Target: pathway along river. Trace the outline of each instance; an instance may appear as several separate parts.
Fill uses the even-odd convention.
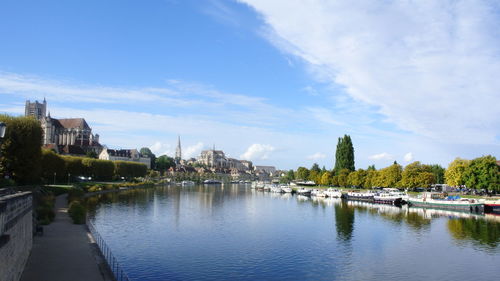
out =
[[[274,194],[251,190],[249,185],[164,187],[133,190],[90,198],[90,218],[132,280],[138,280],[497,280],[500,275],[500,216],[482,216],[451,212],[343,201],[339,199],[317,199],[298,196]]]

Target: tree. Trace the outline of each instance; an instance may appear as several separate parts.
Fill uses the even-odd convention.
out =
[[[500,172],[499,167],[496,162],[496,158],[492,156],[488,155],[488,156],[479,157],[472,160],[466,169],[463,174],[463,178],[467,187],[477,189],[484,189],[492,191],[500,191]]]
[[[367,171],[375,171],[376,169],[375,165],[370,165],[369,167],[368,165]]]
[[[299,167],[297,170],[296,175],[296,179],[305,180],[307,180],[309,177],[309,170],[307,168],[303,167]]]
[[[348,177],[348,184],[352,186],[359,187],[364,187],[365,185],[365,180],[368,172],[362,169],[359,169],[354,172],[351,172]]]
[[[144,147],[140,149],[140,154],[141,154],[147,157],[150,157],[151,163],[150,167],[152,168],[150,169],[155,169],[156,159],[156,157],[154,153],[148,148],[146,147]]]
[[[32,117],[13,117],[5,115],[0,115],[0,122],[4,122],[7,126],[5,136],[0,147],[0,174],[10,176],[19,184],[25,184],[36,183],[40,181],[41,163],[41,151],[42,129],[40,123]]]
[[[376,186],[376,181],[378,177],[378,171],[374,169],[368,169],[365,177],[364,186],[366,188],[371,188]]]
[[[321,171],[321,169],[320,169],[318,164],[316,163],[314,163],[311,168],[310,170],[311,172],[314,171],[318,173],[322,172]]]
[[[377,186],[386,187],[396,187],[402,176],[402,169],[401,165],[397,164],[394,164],[390,166],[380,170],[376,179],[375,183]]]
[[[340,170],[337,176],[338,178],[338,185],[341,186],[345,187],[348,186],[348,177],[350,173],[350,170],[345,168]]]
[[[325,171],[322,175],[321,177],[320,184],[325,185],[331,185],[332,183],[333,172]]]
[[[416,161],[407,165],[402,173],[401,186],[402,187],[412,188],[417,187],[426,187],[435,182],[435,177],[432,171],[432,167],[428,165],[424,165],[419,162],[420,161]]]
[[[335,164],[334,169],[336,173],[343,169],[347,169],[350,171],[355,171],[354,150],[353,145],[350,136],[344,134],[344,138],[339,138],[336,150],[335,159]]]
[[[445,172],[445,180],[447,185],[452,186],[460,186],[465,184],[465,182],[464,173],[467,168],[469,165],[470,161],[465,159],[457,158],[455,160],[451,162]]]
[[[434,175],[435,179],[435,183],[439,184],[443,184],[444,182],[444,175],[445,169],[441,166],[437,164],[436,164],[429,166],[431,167],[431,171]]]
[[[98,158],[98,154],[97,156],[96,152],[92,151],[89,151],[87,152],[85,157],[96,159]]]
[[[169,168],[175,166],[175,163],[173,158],[169,157],[166,155],[162,155],[156,159],[156,169],[163,172],[167,171]]]

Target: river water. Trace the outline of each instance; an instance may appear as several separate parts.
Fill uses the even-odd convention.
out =
[[[468,214],[417,208],[397,207],[332,199],[317,199],[286,194],[282,195],[252,190],[249,185],[182,187],[170,186],[133,190],[91,198],[89,217],[131,279],[136,280],[397,280],[499,280],[500,272],[500,216]]]

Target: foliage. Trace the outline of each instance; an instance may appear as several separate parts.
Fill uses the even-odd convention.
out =
[[[333,172],[325,171],[321,176],[319,183],[323,185],[331,185],[332,183]]]
[[[115,173],[115,164],[112,162],[114,161],[96,159],[86,158],[82,158],[82,164],[84,168],[84,175],[89,176],[96,180],[112,180]]]
[[[340,170],[337,176],[338,185],[341,186],[348,186],[348,177],[350,173],[350,170],[345,168]]]
[[[347,169],[350,171],[355,171],[354,150],[353,145],[350,136],[344,134],[344,138],[339,138],[336,150],[334,171],[338,172],[343,169]]]
[[[74,201],[77,201],[82,200],[85,193],[84,190],[83,190],[79,188],[73,188],[68,191],[68,195],[67,197],[68,203],[70,203]]]
[[[92,151],[89,151],[87,152],[85,157],[90,158],[96,159],[98,158],[98,154],[97,156],[96,152]]]
[[[46,225],[50,223],[54,220],[55,216],[54,207],[55,199],[53,195],[49,194],[49,195],[40,196],[38,197],[37,195],[36,204],[36,215],[37,221],[41,223],[42,224]]]
[[[424,165],[417,161],[406,166],[402,174],[402,177],[400,185],[402,187],[412,188],[419,187],[426,187],[435,182],[435,177],[433,172],[432,174],[432,167],[428,165]]]
[[[368,165],[367,171],[375,171],[376,169],[375,165],[370,165],[369,167]]]
[[[401,165],[397,164],[394,164],[390,166],[382,169],[378,171],[377,176],[373,182],[372,180],[372,187],[378,186],[383,187],[396,187],[401,179],[402,177],[402,169]]]
[[[436,164],[429,166],[431,167],[431,171],[434,175],[435,179],[435,183],[440,184],[441,184],[445,183],[444,178],[445,169],[441,166],[437,164]]]
[[[117,176],[126,178],[143,177],[147,174],[147,167],[145,164],[133,162],[125,161],[115,161],[115,173]]]
[[[309,170],[307,168],[303,167],[299,167],[296,172],[296,179],[301,180],[307,180],[309,177]]]
[[[86,209],[84,205],[79,201],[74,201],[70,203],[68,211],[69,216],[72,218],[74,224],[83,224],[85,223],[86,213]]]
[[[358,187],[365,187],[365,180],[368,172],[363,169],[359,169],[355,171],[350,173],[347,179],[348,183],[348,185]]]
[[[496,192],[500,191],[500,172],[499,167],[496,163],[496,158],[489,155],[473,159],[470,163],[465,171],[464,170],[463,176],[466,186],[470,188],[479,189],[485,189]]]
[[[0,174],[8,174],[19,184],[38,183],[40,178],[42,129],[40,123],[32,117],[15,117],[4,115],[0,115],[0,122],[4,122],[7,126],[5,135],[0,147],[0,154],[3,156],[0,159]]]
[[[366,173],[364,184],[365,189],[366,188],[369,188],[376,187],[376,181],[378,177],[378,173],[380,173],[376,170],[368,169]]]
[[[140,149],[140,154],[144,155],[145,156],[150,158],[151,160],[151,169],[155,169],[156,161],[156,156],[149,148],[145,147],[144,147]]]
[[[43,149],[41,157],[41,175],[44,180],[48,183],[54,183],[55,180],[59,181],[63,180],[65,176],[66,164],[64,159],[51,150]]]
[[[460,186],[465,184],[464,171],[468,168],[470,161],[465,159],[457,158],[455,160],[451,162],[445,172],[445,180],[447,185],[452,186]]]
[[[321,171],[321,169],[320,169],[318,164],[316,163],[314,163],[311,168],[310,171],[314,171],[318,173],[322,172]]]
[[[166,155],[162,155],[156,159],[156,169],[159,171],[163,172],[167,171],[170,167],[174,167],[175,165],[174,159]]]

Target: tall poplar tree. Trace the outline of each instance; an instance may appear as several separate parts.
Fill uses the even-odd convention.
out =
[[[339,138],[336,150],[335,159],[335,164],[334,169],[337,174],[341,169],[347,169],[350,171],[354,171],[355,169],[354,154],[354,150],[353,145],[351,139],[349,135],[343,135],[345,137]]]

